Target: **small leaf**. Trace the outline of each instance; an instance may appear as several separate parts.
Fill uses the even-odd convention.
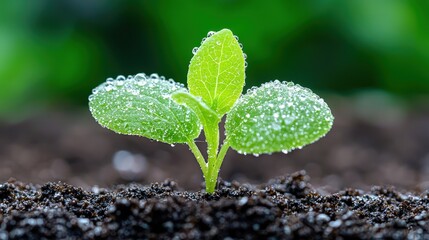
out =
[[[135,77],[131,76],[126,79],[120,75],[116,80],[110,79],[93,90],[93,94],[89,98],[89,102],[90,110],[95,119],[103,126],[118,133],[125,134],[142,136],[167,143],[184,143],[194,139],[200,134],[201,127],[196,115],[189,109],[174,102],[171,98],[171,94],[176,91],[186,91],[185,88],[172,80],[166,80],[154,73],[149,77],[144,74],[137,74]]]
[[[291,83],[282,82],[276,81],[267,83],[258,88],[252,88],[238,100],[236,104],[228,114],[225,125],[227,139],[232,148],[240,152],[257,154],[277,152],[281,151],[286,152],[290,151],[296,148],[300,148],[317,140],[329,131],[333,123],[333,117],[329,108],[324,101],[310,90]]]
[[[172,98],[175,102],[179,104],[184,105],[191,109],[195,112],[203,126],[211,126],[214,124],[218,124],[220,120],[220,117],[211,109],[203,102],[200,99],[187,92],[178,91],[172,94]]]
[[[237,40],[234,36],[231,31],[227,29],[223,29],[207,38],[203,43],[199,49],[195,51],[195,55],[191,60],[188,73],[188,86],[191,94],[201,97],[206,104],[218,114],[222,115],[229,111],[241,94],[243,89],[245,77],[245,62],[242,50]]]

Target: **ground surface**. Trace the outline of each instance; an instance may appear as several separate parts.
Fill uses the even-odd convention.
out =
[[[179,190],[176,183],[171,181],[145,186],[133,184],[119,186],[112,189],[93,188],[90,192],[62,183],[50,183],[40,186],[27,185],[17,182],[11,182],[0,185],[0,239],[60,239],[64,238],[75,239],[232,239],[396,239],[429,239],[429,192],[418,193],[402,193],[390,188],[375,187],[368,192],[351,189],[328,195],[319,195],[308,182],[308,176],[302,171],[285,177],[272,180],[261,186],[226,182],[222,181],[217,192],[213,196],[200,192],[188,192]]]

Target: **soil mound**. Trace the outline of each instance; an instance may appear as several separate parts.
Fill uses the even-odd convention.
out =
[[[216,193],[212,195],[202,192],[189,192],[181,190],[174,181],[168,180],[146,186],[137,184],[120,185],[109,189],[96,187],[86,190],[63,183],[48,183],[42,186],[26,184],[12,180],[6,183],[0,184],[0,239],[187,239],[423,239],[429,239],[429,192],[407,193],[384,187],[373,187],[371,191],[366,192],[354,189],[347,189],[334,194],[321,194],[309,184],[309,177],[303,170],[290,175],[271,180],[266,184],[258,186],[233,182],[220,181]]]

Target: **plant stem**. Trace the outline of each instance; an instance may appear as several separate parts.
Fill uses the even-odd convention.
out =
[[[208,177],[209,181],[206,181],[206,192],[211,193],[213,193],[215,190],[219,172],[221,166],[224,158],[229,148],[229,145],[226,141],[222,146],[219,152],[220,153],[216,156],[209,160],[209,164]]]
[[[201,152],[198,147],[194,141],[190,140],[189,142],[188,140],[188,145],[190,149],[196,158],[199,165],[201,169],[206,180],[207,182],[207,179],[206,178],[208,165],[204,159],[203,154],[202,156]]]
[[[206,136],[208,155],[208,168],[206,180],[206,192],[211,193],[213,193],[215,189],[217,180],[217,176],[216,165],[218,151],[219,143],[219,128],[218,123],[214,124],[213,124],[207,128],[204,129]]]
[[[221,166],[223,161],[226,154],[229,149],[230,146],[227,140],[226,139],[221,147],[221,148],[217,157],[216,164],[215,168],[218,172]]]

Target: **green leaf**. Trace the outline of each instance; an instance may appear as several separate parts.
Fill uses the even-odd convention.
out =
[[[135,76],[131,76],[126,79],[120,75],[116,80],[110,79],[93,90],[93,94],[89,98],[89,102],[90,110],[95,119],[103,126],[118,133],[125,134],[142,136],[166,143],[184,143],[194,139],[199,136],[201,130],[201,126],[194,112],[185,106],[180,105],[174,102],[171,98],[171,94],[176,91],[186,91],[185,88],[172,80],[166,80],[154,73],[149,77],[144,74],[139,74]]]
[[[176,103],[187,106],[195,112],[203,126],[211,126],[214,124],[218,124],[220,121],[220,117],[211,109],[203,102],[199,99],[191,94],[187,92],[181,92],[178,91],[172,94],[172,98]]]
[[[310,90],[291,83],[282,82],[276,81],[267,83],[258,88],[252,88],[238,100],[236,104],[228,114],[225,125],[227,140],[232,148],[240,152],[257,154],[277,152],[281,151],[286,152],[290,151],[296,148],[300,148],[317,140],[329,131],[333,123],[333,117],[329,108],[324,101]]]
[[[201,97],[208,106],[220,115],[222,115],[229,111],[241,94],[243,89],[245,77],[245,62],[242,50],[237,40],[229,29],[224,29],[208,37],[203,43],[191,60],[188,73],[188,87],[191,94]]]

